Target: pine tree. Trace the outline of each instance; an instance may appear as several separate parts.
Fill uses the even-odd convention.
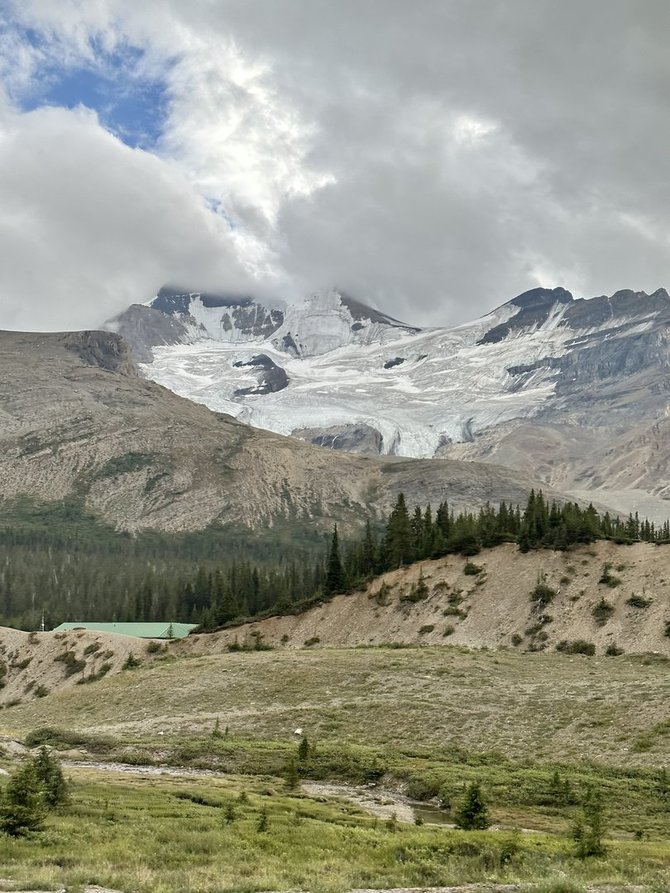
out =
[[[369,519],[366,523],[361,553],[360,566],[360,571],[363,576],[368,577],[372,576],[375,572],[377,561],[377,549]]]
[[[593,790],[589,790],[583,802],[582,814],[573,827],[572,835],[576,845],[576,853],[581,858],[603,855],[606,850],[602,840],[605,831],[604,822],[604,811],[602,797],[599,793]]]
[[[45,815],[44,791],[34,763],[32,760],[20,768],[12,775],[5,789],[0,806],[0,830],[6,834],[15,837],[23,836],[32,831],[41,830]]]
[[[463,800],[455,815],[455,823],[458,828],[465,830],[483,830],[489,827],[490,823],[488,811],[478,782],[473,782],[468,786]]]
[[[409,563],[414,559],[415,551],[415,545],[411,522],[405,501],[404,494],[400,493],[387,523],[384,541],[384,557],[387,568],[394,568]]]
[[[268,831],[269,824],[267,810],[263,809],[260,814],[258,820],[256,827],[257,832],[264,833]]]
[[[68,798],[67,784],[58,759],[43,745],[39,751],[34,761],[35,770],[44,792],[44,802],[47,808],[53,808],[67,802]]]
[[[330,595],[344,591],[345,587],[345,576],[340,555],[338,531],[336,524],[333,531],[328,558],[325,585],[324,587],[326,594]]]
[[[295,790],[299,785],[300,779],[295,760],[291,758],[288,763],[285,772],[285,777],[286,785],[289,790]]]

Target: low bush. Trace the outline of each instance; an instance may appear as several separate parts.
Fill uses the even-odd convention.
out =
[[[78,659],[74,650],[69,650],[57,655],[54,659],[55,662],[63,662],[65,669],[65,674],[66,678],[84,670],[86,666],[86,661],[82,659]]]
[[[602,597],[601,599],[593,608],[591,613],[598,625],[601,626],[606,623],[614,612],[614,606]]]
[[[589,656],[593,656],[595,653],[595,647],[594,643],[579,639],[571,642],[567,640],[563,640],[556,645],[556,649],[557,651],[569,654],[580,654]]]
[[[599,584],[609,586],[607,587],[613,588],[618,587],[622,581],[611,573],[612,564],[607,563],[603,565],[601,576],[598,581]]]
[[[544,576],[540,575],[535,586],[530,594],[530,601],[534,603],[538,608],[544,607],[551,603],[558,593],[551,587],[547,584]]]
[[[464,575],[471,576],[478,576],[484,568],[474,563],[469,561],[465,565],[463,571]]]
[[[626,600],[626,604],[632,607],[641,609],[646,608],[652,604],[652,600],[640,595],[634,593]]]

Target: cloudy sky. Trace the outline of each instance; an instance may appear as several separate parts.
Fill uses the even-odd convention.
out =
[[[199,0],[0,0],[0,327],[46,329],[94,326],[132,302],[148,300],[163,283],[297,299],[309,291],[337,286],[399,317],[421,324],[452,324],[472,318],[528,288],[561,284],[582,296],[670,285],[670,4],[663,0]]]

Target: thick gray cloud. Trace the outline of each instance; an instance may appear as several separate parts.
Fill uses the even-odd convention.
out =
[[[242,270],[225,223],[211,214],[180,173],[149,153],[130,149],[100,127],[93,113],[52,108],[21,115],[5,114],[1,127],[0,154],[0,252],[0,310],[3,326],[15,329],[47,329],[93,327],[120,308],[154,293],[157,282],[184,278],[211,286],[224,279],[234,288],[245,290],[252,286],[252,277]]]
[[[224,288],[265,288],[290,296],[335,284],[398,316],[424,323],[460,322],[529,287],[560,284],[586,296],[628,287],[650,289],[670,284],[670,175],[667,94],[670,60],[665,43],[670,29],[670,8],[664,0],[563,0],[355,0],[227,0],[138,4],[129,0],[25,0],[15,13],[77,59],[91,54],[91,37],[109,48],[124,41],[147,49],[145,63],[164,73],[171,101],[156,159],[121,147],[100,153],[103,136],[96,137],[95,171],[114,182],[116,168],[144,183],[129,250],[112,209],[77,226],[91,184],[63,177],[55,159],[43,157],[42,181],[22,210],[18,191],[14,218],[0,224],[24,249],[7,256],[26,257],[30,278],[5,272],[5,290],[14,283],[28,321],[34,301],[17,282],[29,282],[33,295],[62,282],[62,301],[92,320],[93,293],[118,309],[168,279],[217,281]],[[44,236],[56,207],[63,211],[60,236],[68,250],[50,248]],[[56,135],[42,123],[31,130],[34,141],[81,139],[78,127]],[[197,196],[208,198],[235,223],[231,236],[221,217],[204,211]],[[89,250],[84,274],[76,269],[76,249]],[[120,262],[109,287],[111,258]],[[29,127],[21,120],[26,152]],[[53,179],[66,184],[53,196]],[[49,210],[41,214],[42,192]]]

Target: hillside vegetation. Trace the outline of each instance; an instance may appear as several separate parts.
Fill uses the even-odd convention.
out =
[[[388,644],[454,644],[477,648],[512,648],[529,651],[581,648],[584,653],[628,652],[633,653],[656,652],[670,656],[670,547],[641,543],[623,546],[604,540],[567,551],[540,550],[521,553],[514,544],[504,544],[468,558],[458,555],[419,562],[387,572],[350,594],[337,596],[302,613],[290,614],[230,627],[208,637],[190,638],[184,648],[216,650],[246,646],[259,636],[268,647],[362,646]]]

